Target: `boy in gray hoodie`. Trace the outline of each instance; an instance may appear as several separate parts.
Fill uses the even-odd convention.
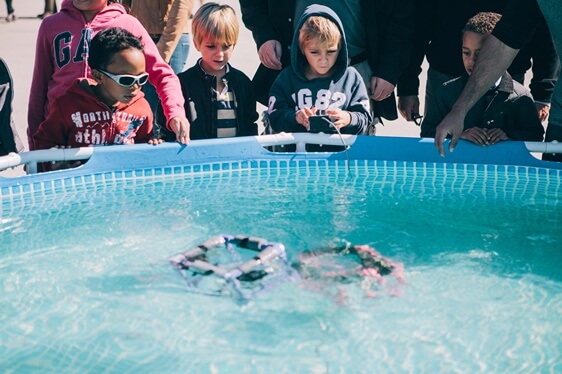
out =
[[[274,132],[304,132],[311,131],[311,118],[322,115],[330,128],[346,134],[364,134],[371,119],[367,90],[359,73],[348,65],[348,52],[342,25],[340,19],[330,8],[319,5],[311,5],[306,9],[298,23],[291,47],[291,66],[282,71],[271,87],[268,110],[271,127]]]

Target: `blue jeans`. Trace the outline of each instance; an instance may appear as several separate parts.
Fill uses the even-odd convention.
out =
[[[169,64],[176,75],[184,70],[190,47],[190,38],[189,34],[182,34],[182,35],[171,57]],[[142,92],[144,92],[145,96],[151,107],[156,119],[156,112],[160,102],[156,89],[152,84],[148,83],[143,86]],[[154,42],[158,44],[159,38],[153,38]]]
[[[12,0],[6,0],[6,4],[8,16],[9,15],[11,14],[14,13],[14,8],[12,6]]]

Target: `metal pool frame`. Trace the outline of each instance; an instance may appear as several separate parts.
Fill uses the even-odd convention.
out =
[[[507,141],[492,146],[482,147],[466,141],[460,140],[454,152],[443,158],[439,155],[434,146],[433,139],[425,138],[378,137],[347,135],[335,135],[300,133],[294,134],[283,133],[271,135],[202,140],[193,141],[187,146],[176,143],[166,143],[155,146],[146,144],[80,148],[72,149],[54,149],[10,154],[0,158],[0,171],[25,164],[28,175],[16,177],[0,177],[0,187],[7,187],[41,181],[108,172],[154,168],[162,168],[237,160],[244,162],[275,159],[292,161],[321,159],[351,161],[366,160],[416,162],[423,162],[435,164],[459,164],[525,166],[547,169],[562,170],[562,163],[543,161],[532,156],[529,152],[543,152],[562,153],[562,144],[552,143]],[[89,160],[83,165],[76,168],[36,174],[37,162],[68,161],[71,160]],[[342,145],[342,141],[349,146],[347,151],[337,152],[303,152],[305,144]],[[270,152],[264,147],[285,145],[297,144],[297,152]]]

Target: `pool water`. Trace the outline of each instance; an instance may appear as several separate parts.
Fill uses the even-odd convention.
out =
[[[2,190],[0,233],[0,369],[9,372],[229,372],[500,372],[562,372],[562,207],[559,176],[536,168],[385,162],[353,162],[349,170],[343,161],[308,160],[290,162],[270,161],[199,167],[172,173],[149,171],[103,175]],[[404,283],[391,288],[381,285],[376,298],[366,298],[359,281],[314,288],[300,282],[287,282],[242,305],[227,297],[213,297],[187,292],[184,279],[167,263],[168,258],[219,234],[246,234],[284,243],[290,261],[296,259],[300,251],[318,248],[340,239],[370,245],[391,259],[404,264]],[[335,300],[335,289],[345,291],[345,301]]]

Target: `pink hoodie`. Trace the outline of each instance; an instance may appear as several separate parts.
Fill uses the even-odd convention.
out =
[[[89,42],[97,32],[112,27],[119,27],[127,30],[141,39],[143,43],[146,60],[146,68],[150,76],[149,80],[157,89],[166,117],[168,121],[175,116],[185,116],[184,101],[179,80],[170,67],[164,62],[146,30],[135,17],[128,15],[122,5],[116,3],[108,5],[95,16],[92,21],[86,22],[85,18],[81,11],[74,7],[72,0],[64,0],[61,7],[61,11],[43,20],[38,33],[36,47],[35,63],[28,107],[28,135],[30,150],[34,149],[32,137],[48,114],[51,103],[65,92],[79,77],[91,77],[89,67],[87,63],[88,47],[85,41]]]

